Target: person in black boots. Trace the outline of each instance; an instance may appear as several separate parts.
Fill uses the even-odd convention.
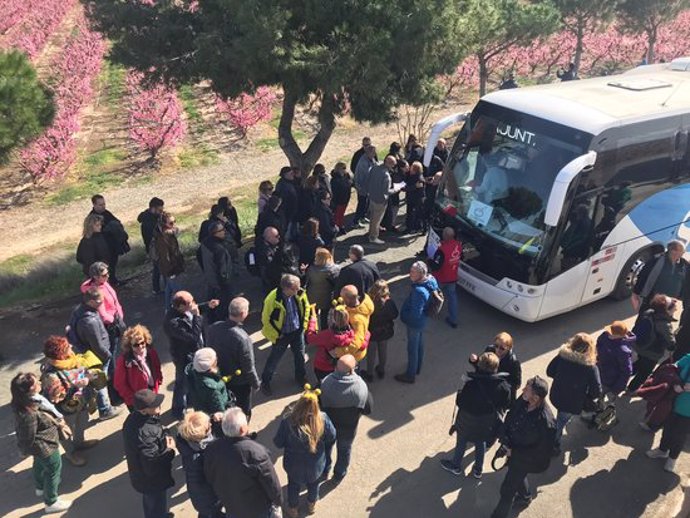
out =
[[[507,414],[502,434],[499,438],[501,444],[500,451],[508,457],[508,469],[500,489],[500,499],[490,518],[508,518],[514,504],[528,506],[532,499],[527,478],[528,474],[545,472],[550,465],[555,438],[555,420],[551,411],[545,403],[545,399],[549,391],[548,383],[542,377],[536,376],[528,380],[521,396]]]
[[[142,237],[147,255],[149,255],[150,246],[155,230],[159,223],[159,219],[164,209],[164,202],[161,198],[153,197],[149,202],[149,206],[147,210],[142,211],[138,216],[137,220],[140,224]],[[159,266],[157,261],[152,261],[152,290],[155,295],[161,293],[160,284],[160,275]]]
[[[160,422],[161,405],[164,398],[163,394],[156,394],[149,389],[143,389],[136,392],[134,398],[134,410],[126,419],[123,426],[124,445],[128,471],[133,488],[142,495],[143,500],[144,518],[168,518],[168,489],[174,486],[174,480],[172,476],[172,462],[175,456],[174,441],[166,432]]]

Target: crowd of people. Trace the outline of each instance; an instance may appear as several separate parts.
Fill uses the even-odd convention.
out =
[[[84,436],[91,413],[103,422],[128,411],[123,427],[124,449],[132,488],[141,494],[145,518],[168,518],[168,490],[173,486],[172,463],[177,451],[182,459],[189,497],[200,517],[253,518],[299,515],[299,493],[306,486],[306,514],[314,514],[322,481],[340,482],[347,474],[360,417],[372,412],[373,402],[368,385],[387,377],[387,348],[399,318],[406,329],[407,369],[392,376],[399,383],[413,384],[423,372],[426,330],[430,318],[443,314],[449,327],[458,328],[457,272],[463,249],[452,228],[443,228],[439,245],[431,257],[414,261],[409,270],[410,291],[399,305],[392,299],[389,285],[359,243],[349,246],[346,266],[335,265],[333,250],[339,236],[368,223],[368,242],[375,248],[385,243],[380,233],[399,233],[398,212],[404,192],[406,233],[427,232],[436,189],[449,151],[440,139],[429,167],[422,166],[423,148],[411,135],[404,147],[394,142],[382,162],[369,138],[364,138],[349,167],[339,162],[329,175],[321,163],[304,180],[299,169],[284,166],[275,185],[270,181],[260,183],[254,238],[245,247],[236,209],[228,197],[220,197],[199,229],[197,256],[207,300],[198,303],[180,278],[190,267],[179,245],[175,218],[155,196],[138,218],[144,245],[152,264],[151,289],[164,297],[163,327],[175,372],[171,412],[178,425],[165,429],[160,422],[163,372],[150,330],[140,324],[128,326],[118,296],[116,270],[119,256],[129,252],[128,236],[121,222],[107,210],[104,196],[94,195],[76,256],[87,277],[81,286],[82,302],[73,310],[64,333],[47,338],[40,374],[20,373],[12,380],[11,389],[20,452],[32,456],[36,496],[44,500],[46,513],[65,511],[71,503],[57,496],[63,457],[75,467],[87,463],[81,452],[99,442]],[[474,444],[473,477],[482,478],[487,449],[500,440],[496,459],[506,456],[508,468],[492,518],[508,517],[514,505],[528,505],[532,497],[526,476],[548,469],[552,457],[562,454],[565,425],[577,414],[603,430],[614,421],[602,423],[601,416],[625,395],[644,397],[649,404],[640,426],[649,432],[664,427],[660,446],[647,455],[667,459],[663,469],[672,471],[690,429],[690,318],[690,311],[684,311],[678,331],[673,330],[677,300],[690,303],[690,266],[682,257],[686,245],[673,240],[664,254],[646,264],[634,286],[633,305],[640,312],[632,330],[623,321],[612,322],[598,338],[580,332],[567,341],[547,367],[546,378],[535,375],[523,385],[521,368],[510,333],[500,332],[485,352],[471,355],[456,398],[457,413],[449,433],[457,435],[454,456],[441,462],[442,469],[459,476],[467,445]],[[255,392],[272,397],[274,375],[288,347],[293,359],[295,388],[302,393],[282,416],[273,444],[281,450],[288,482],[285,500],[269,452],[249,429]],[[261,332],[272,348],[261,372],[255,362],[254,343],[244,327],[251,302],[238,291],[238,278],[245,269],[262,286]],[[358,199],[349,228],[345,215],[353,187]],[[312,360],[306,353],[307,344],[315,348]],[[554,418],[547,397],[557,412]]]

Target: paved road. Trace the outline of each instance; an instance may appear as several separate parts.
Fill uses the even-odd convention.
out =
[[[403,326],[398,323],[395,338],[389,346],[388,378],[370,385],[376,402],[373,415],[363,418],[355,444],[351,468],[345,480],[336,489],[325,483],[316,517],[432,518],[449,516],[488,516],[494,507],[503,473],[493,473],[487,463],[483,480],[453,476],[440,469],[438,461],[451,453],[455,440],[447,435],[458,377],[467,367],[468,353],[481,351],[497,332],[505,329],[514,336],[525,378],[543,372],[563,340],[580,331],[595,333],[612,320],[631,316],[629,304],[605,301],[535,325],[514,320],[461,292],[461,327],[453,331],[440,320],[431,321],[426,334],[426,353],[424,369],[415,386],[401,385],[390,378],[404,369],[406,358]],[[610,435],[588,430],[578,419],[569,424],[564,441],[565,456],[555,460],[547,473],[532,478],[539,489],[535,502],[519,515],[526,517],[623,518],[666,515],[679,499],[688,478],[662,472],[661,461],[648,460],[643,453],[657,439],[636,427],[644,406],[638,401],[620,405],[621,422]],[[61,329],[76,298],[54,306],[16,314],[4,314],[0,320],[1,354],[0,385],[0,517],[39,517],[41,508],[32,492],[28,459],[22,460],[16,450],[9,407],[8,381],[18,370],[37,370],[42,338]],[[65,465],[61,492],[77,501],[65,516],[84,517],[140,516],[140,498],[130,487],[122,454],[120,429],[122,418],[90,427],[87,438],[100,437],[103,443],[89,453],[89,464],[81,469]],[[165,361],[166,397],[163,410],[169,409],[172,370],[161,329],[162,301],[149,296],[147,276],[121,290],[128,323],[142,321],[154,331],[154,338]],[[275,396],[269,400],[258,394],[253,427],[259,431],[259,440],[271,449],[279,466],[281,456],[271,443],[281,411],[298,395],[292,384],[291,358],[285,357],[273,382]],[[421,238],[411,241],[400,238],[372,254],[386,278],[393,279],[392,290],[394,298],[401,303],[409,287],[405,277],[412,253],[422,246]],[[177,484],[171,501],[177,517],[196,517],[188,501],[178,461]],[[240,281],[254,304],[249,329],[257,332],[260,303],[251,278]],[[256,332],[258,368],[262,368],[268,353],[264,340]],[[337,247],[340,259],[349,244],[363,241],[360,232]],[[690,467],[684,454],[678,464],[684,474]],[[464,463],[468,474],[473,453],[470,449]],[[287,482],[283,470],[278,467],[282,482]]]

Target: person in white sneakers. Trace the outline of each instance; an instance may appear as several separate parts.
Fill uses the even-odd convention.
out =
[[[685,445],[690,428],[690,354],[686,354],[676,363],[680,379],[683,381],[683,385],[677,385],[673,388],[678,394],[674,401],[673,410],[664,424],[663,433],[659,447],[648,451],[647,456],[651,458],[661,458],[666,459],[664,467],[665,471],[674,473],[677,460]]]
[[[30,373],[19,373],[11,380],[11,405],[15,415],[15,428],[19,450],[25,455],[33,457],[33,474],[36,496],[43,498],[45,505],[44,511],[46,514],[66,511],[72,502],[58,498],[58,488],[61,476],[62,464],[59,446],[59,436],[71,434],[64,422],[57,419],[55,407],[40,396],[41,384],[37,377]]]

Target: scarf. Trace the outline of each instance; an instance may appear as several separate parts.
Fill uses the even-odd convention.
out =
[[[147,360],[147,351],[145,348],[142,353],[136,353],[132,352],[132,357],[141,370],[144,374],[147,380],[147,384],[150,388],[154,386],[154,382],[152,374],[149,366]]]
[[[73,354],[69,357],[61,360],[49,358],[47,358],[48,363],[55,367],[56,369],[61,370],[71,370],[80,368],[83,366],[80,358]]]

